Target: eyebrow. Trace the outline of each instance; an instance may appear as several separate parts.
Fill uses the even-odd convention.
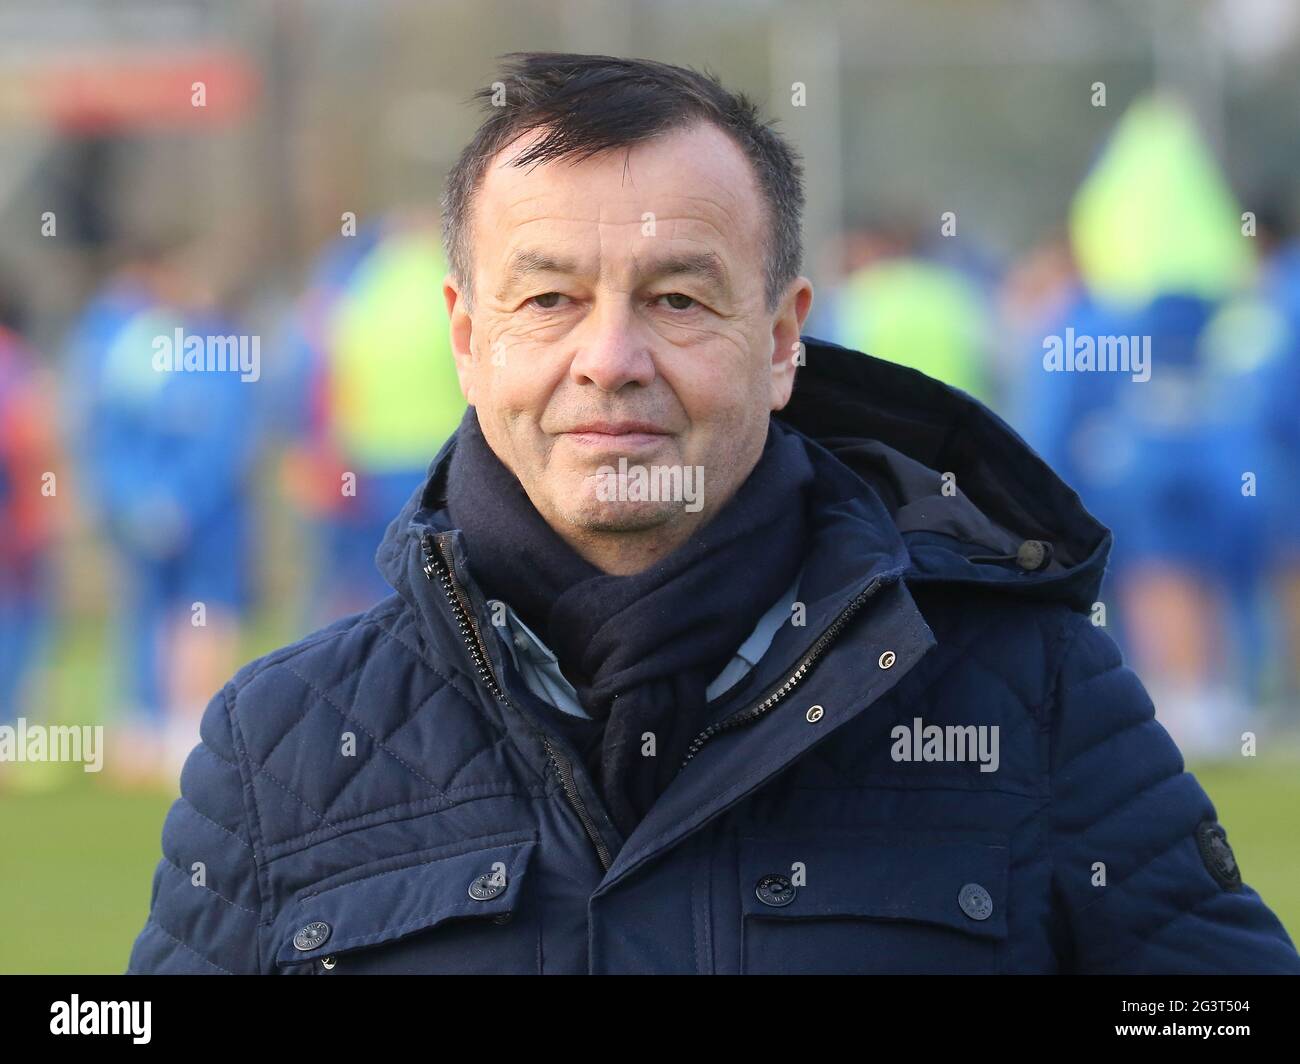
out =
[[[729,293],[730,287],[728,273],[720,257],[712,252],[674,255],[646,264],[648,270],[643,280],[654,280],[669,276],[684,275],[698,277],[719,293]],[[543,273],[574,274],[580,269],[573,259],[559,258],[537,249],[520,249],[510,256],[502,283],[498,289],[498,298],[503,298],[532,275]]]
[[[497,291],[497,297],[502,299],[529,277],[539,273],[577,273],[577,263],[569,259],[556,258],[542,251],[531,249],[520,249],[513,253],[508,262],[504,278]]]
[[[701,279],[719,293],[729,293],[730,289],[728,273],[721,259],[714,252],[701,252],[697,253],[671,256],[651,264],[646,279],[657,279],[668,276],[683,275],[693,276]]]

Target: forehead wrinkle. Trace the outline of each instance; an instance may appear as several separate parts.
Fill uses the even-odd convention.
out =
[[[592,264],[582,261],[586,253],[574,256],[549,252],[556,242],[556,233],[547,233],[540,243],[533,237],[533,247],[520,247],[522,235],[530,228],[558,223],[581,230],[593,224],[597,232],[595,274],[601,274],[601,260],[611,251],[610,262],[622,257],[619,241],[607,247],[607,236],[622,228],[643,225],[642,211],[636,210],[626,218],[621,216],[643,196],[582,196],[582,182],[570,181],[541,190],[507,178],[507,187],[498,190],[508,202],[495,213],[497,232],[513,230],[517,249],[506,258],[497,294],[502,299],[522,280],[548,266],[561,273],[588,274]],[[737,190],[711,175],[703,175],[707,191],[668,190],[659,223],[668,226],[668,240],[698,245],[712,254],[721,270],[682,270],[678,272],[700,276],[722,292],[732,292],[732,268],[738,255],[746,259],[753,236],[738,220]],[[638,260],[634,251],[625,261],[633,273],[632,284],[652,269],[656,278],[666,272],[662,264],[650,259]],[[683,262],[704,252],[665,252],[662,263]],[[620,161],[624,182],[632,176],[629,152]],[[571,227],[566,236],[579,235]],[[525,216],[512,224],[511,218]]]
[[[579,189],[571,189],[561,194],[554,190],[540,192],[531,190],[519,197],[509,197],[506,203],[495,210],[494,224],[500,230],[517,230],[529,225],[544,224],[559,219],[572,222],[587,223],[596,220],[589,210],[590,200],[579,195]]]
[[[695,196],[682,197],[690,204],[703,204],[709,209],[692,212],[689,217],[679,217],[672,219],[675,225],[697,223],[707,227],[720,239],[737,243],[745,243],[751,235],[738,221],[737,211],[732,209],[734,204],[734,197],[728,196],[726,200]],[[722,219],[714,220],[719,213]]]

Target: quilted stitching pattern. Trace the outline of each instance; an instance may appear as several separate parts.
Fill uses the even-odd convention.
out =
[[[1251,888],[1232,893],[1221,889],[1202,864],[1193,835],[1198,822],[1217,817],[1212,802],[1185,768],[1176,746],[1154,717],[1154,706],[1134,674],[1123,663],[1116,646],[1082,617],[1071,619],[1071,640],[1061,664],[1051,763],[1050,845],[1054,880],[1066,902],[1082,970],[1101,972],[1248,972],[1297,970],[1294,946]],[[1105,865],[1106,886],[1093,885],[1096,864]]]
[[[1060,903],[1050,914],[1054,936],[1071,943],[1070,970],[1101,972],[1300,970],[1300,957],[1255,891],[1223,892],[1205,871],[1193,840],[1194,825],[1216,813],[1155,717],[1150,700],[1109,639],[1081,615],[1059,606],[1028,610],[1001,595],[958,597],[929,587],[916,594],[940,644],[893,692],[754,798],[749,815],[791,816],[795,822],[878,823],[951,831],[1004,819],[1006,837],[1018,841],[1010,868],[1012,896],[1035,877],[1048,876]],[[522,784],[507,749],[510,742],[466,696],[447,660],[434,669],[418,645],[413,611],[398,598],[247,667],[208,705],[201,737],[182,774],[182,793],[163,825],[163,856],[154,874],[150,918],[134,944],[129,971],[213,973],[274,971],[271,925],[287,903],[280,880],[316,881],[345,868],[349,833],[423,814],[451,815],[476,798],[542,795],[543,788]],[[888,759],[887,722],[917,716],[929,721],[999,722],[1005,727],[1001,757],[1008,771],[987,782],[970,766],[918,766],[933,773],[902,773]],[[690,921],[689,967],[699,964],[699,927],[725,933],[698,913]],[[343,865],[303,865],[326,842],[341,849]],[[1013,912],[1010,957],[1022,950],[1029,971],[1045,962],[1016,938]],[[339,754],[345,731],[356,736],[356,758]],[[1107,887],[1090,883],[1096,861],[1106,863]],[[532,821],[472,828],[484,834]]]

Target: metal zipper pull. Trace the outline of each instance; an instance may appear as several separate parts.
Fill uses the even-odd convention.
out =
[[[848,623],[883,584],[883,577],[875,577],[869,585],[854,597],[823,632],[791,673],[759,702],[707,727],[690,744],[678,772],[695,756],[707,741],[720,732],[757,720],[770,711],[793,691],[839,636]]]

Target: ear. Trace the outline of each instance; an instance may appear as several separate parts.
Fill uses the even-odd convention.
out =
[[[770,390],[770,409],[776,411],[786,407],[792,393],[796,370],[803,360],[802,328],[811,309],[813,297],[813,285],[807,277],[799,276],[791,282],[779,304],[773,321]]]
[[[460,387],[468,405],[475,405],[473,384],[475,365],[472,347],[473,321],[466,307],[462,292],[453,274],[448,273],[444,279],[443,291],[450,323],[450,341]]]

